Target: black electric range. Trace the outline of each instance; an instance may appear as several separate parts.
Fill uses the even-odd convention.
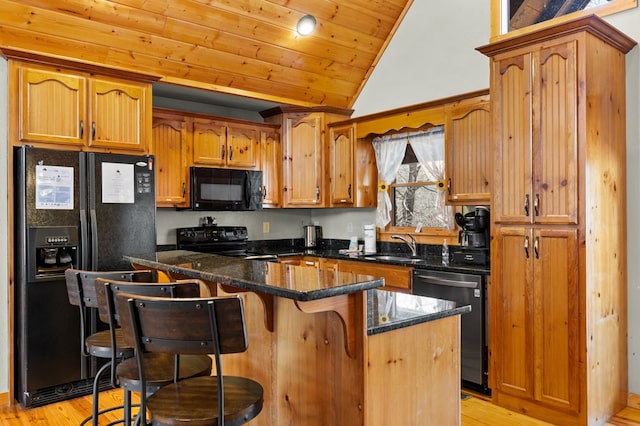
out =
[[[178,228],[176,238],[178,249],[245,258],[246,259],[267,259],[276,258],[276,255],[266,255],[252,252],[248,250],[248,235],[247,228],[243,226],[228,226],[207,225],[203,226]]]

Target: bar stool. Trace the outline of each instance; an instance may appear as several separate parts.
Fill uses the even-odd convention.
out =
[[[143,357],[147,366],[147,379],[145,383],[141,381],[137,363],[135,358],[126,359],[117,364],[115,372],[117,384],[125,390],[125,419],[131,418],[131,392],[137,392],[143,395],[149,395],[161,388],[177,380],[201,376],[210,376],[212,369],[212,358],[203,354],[188,354],[182,355],[161,353],[143,353]],[[112,331],[112,338],[115,338],[115,331],[120,329],[120,315],[114,300],[114,295],[125,291],[130,294],[147,296],[159,298],[198,298],[202,295],[209,295],[208,288],[201,280],[182,280],[174,282],[152,283],[127,282],[115,280],[98,279],[95,282],[100,317],[102,321],[108,322]],[[179,373],[174,378],[174,371]]]
[[[248,346],[242,299],[236,296],[190,299],[163,299],[133,295],[122,292],[114,296],[121,315],[121,324],[126,343],[136,346],[136,359],[144,388],[148,375],[148,368],[144,353],[213,354],[216,364],[217,376],[206,376],[179,380],[176,374],[174,382],[158,390],[150,396],[142,394],[140,408],[142,424],[147,425],[147,410],[153,424],[188,425],[194,424],[215,426],[244,424],[257,416],[263,408],[263,387],[255,381],[248,378],[233,376],[223,376],[221,354],[245,352]]]
[[[118,330],[115,336],[115,345],[112,344],[111,332],[107,329],[90,333],[86,326],[89,309],[97,309],[98,305],[95,289],[95,280],[99,277],[124,281],[143,281],[148,282],[157,280],[157,272],[149,270],[125,271],[90,271],[69,268],[65,272],[65,276],[68,296],[70,304],[79,307],[80,319],[80,338],[81,343],[80,352],[84,358],[91,356],[102,359],[109,359],[97,371],[93,384],[93,393],[92,414],[81,422],[82,426],[91,420],[94,426],[98,425],[98,417],[103,414],[118,409],[123,409],[124,405],[111,407],[99,412],[99,387],[101,378],[106,369],[111,368],[110,382],[112,387],[117,387],[114,367],[118,361],[134,356],[134,348],[123,343],[121,330]]]

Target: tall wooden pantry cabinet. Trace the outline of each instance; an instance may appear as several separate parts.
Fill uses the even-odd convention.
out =
[[[588,17],[496,42],[478,49],[491,58],[491,89],[495,162],[492,197],[491,285],[489,291],[490,377],[494,403],[555,424],[568,425],[600,425],[626,405],[627,381],[627,301],[625,123],[625,55],[636,43],[599,18]]]

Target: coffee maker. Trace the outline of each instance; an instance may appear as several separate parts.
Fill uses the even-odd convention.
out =
[[[459,249],[454,250],[453,255],[453,262],[486,265],[489,263],[490,219],[489,209],[484,206],[479,206],[464,214],[458,212],[455,216],[456,222],[461,229],[458,236]]]

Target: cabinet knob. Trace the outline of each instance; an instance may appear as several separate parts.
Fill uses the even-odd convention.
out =
[[[527,236],[525,237],[524,246],[525,254],[526,258],[529,258],[529,237]]]
[[[524,205],[525,215],[528,216],[529,216],[529,194],[526,194],[525,196]]]

